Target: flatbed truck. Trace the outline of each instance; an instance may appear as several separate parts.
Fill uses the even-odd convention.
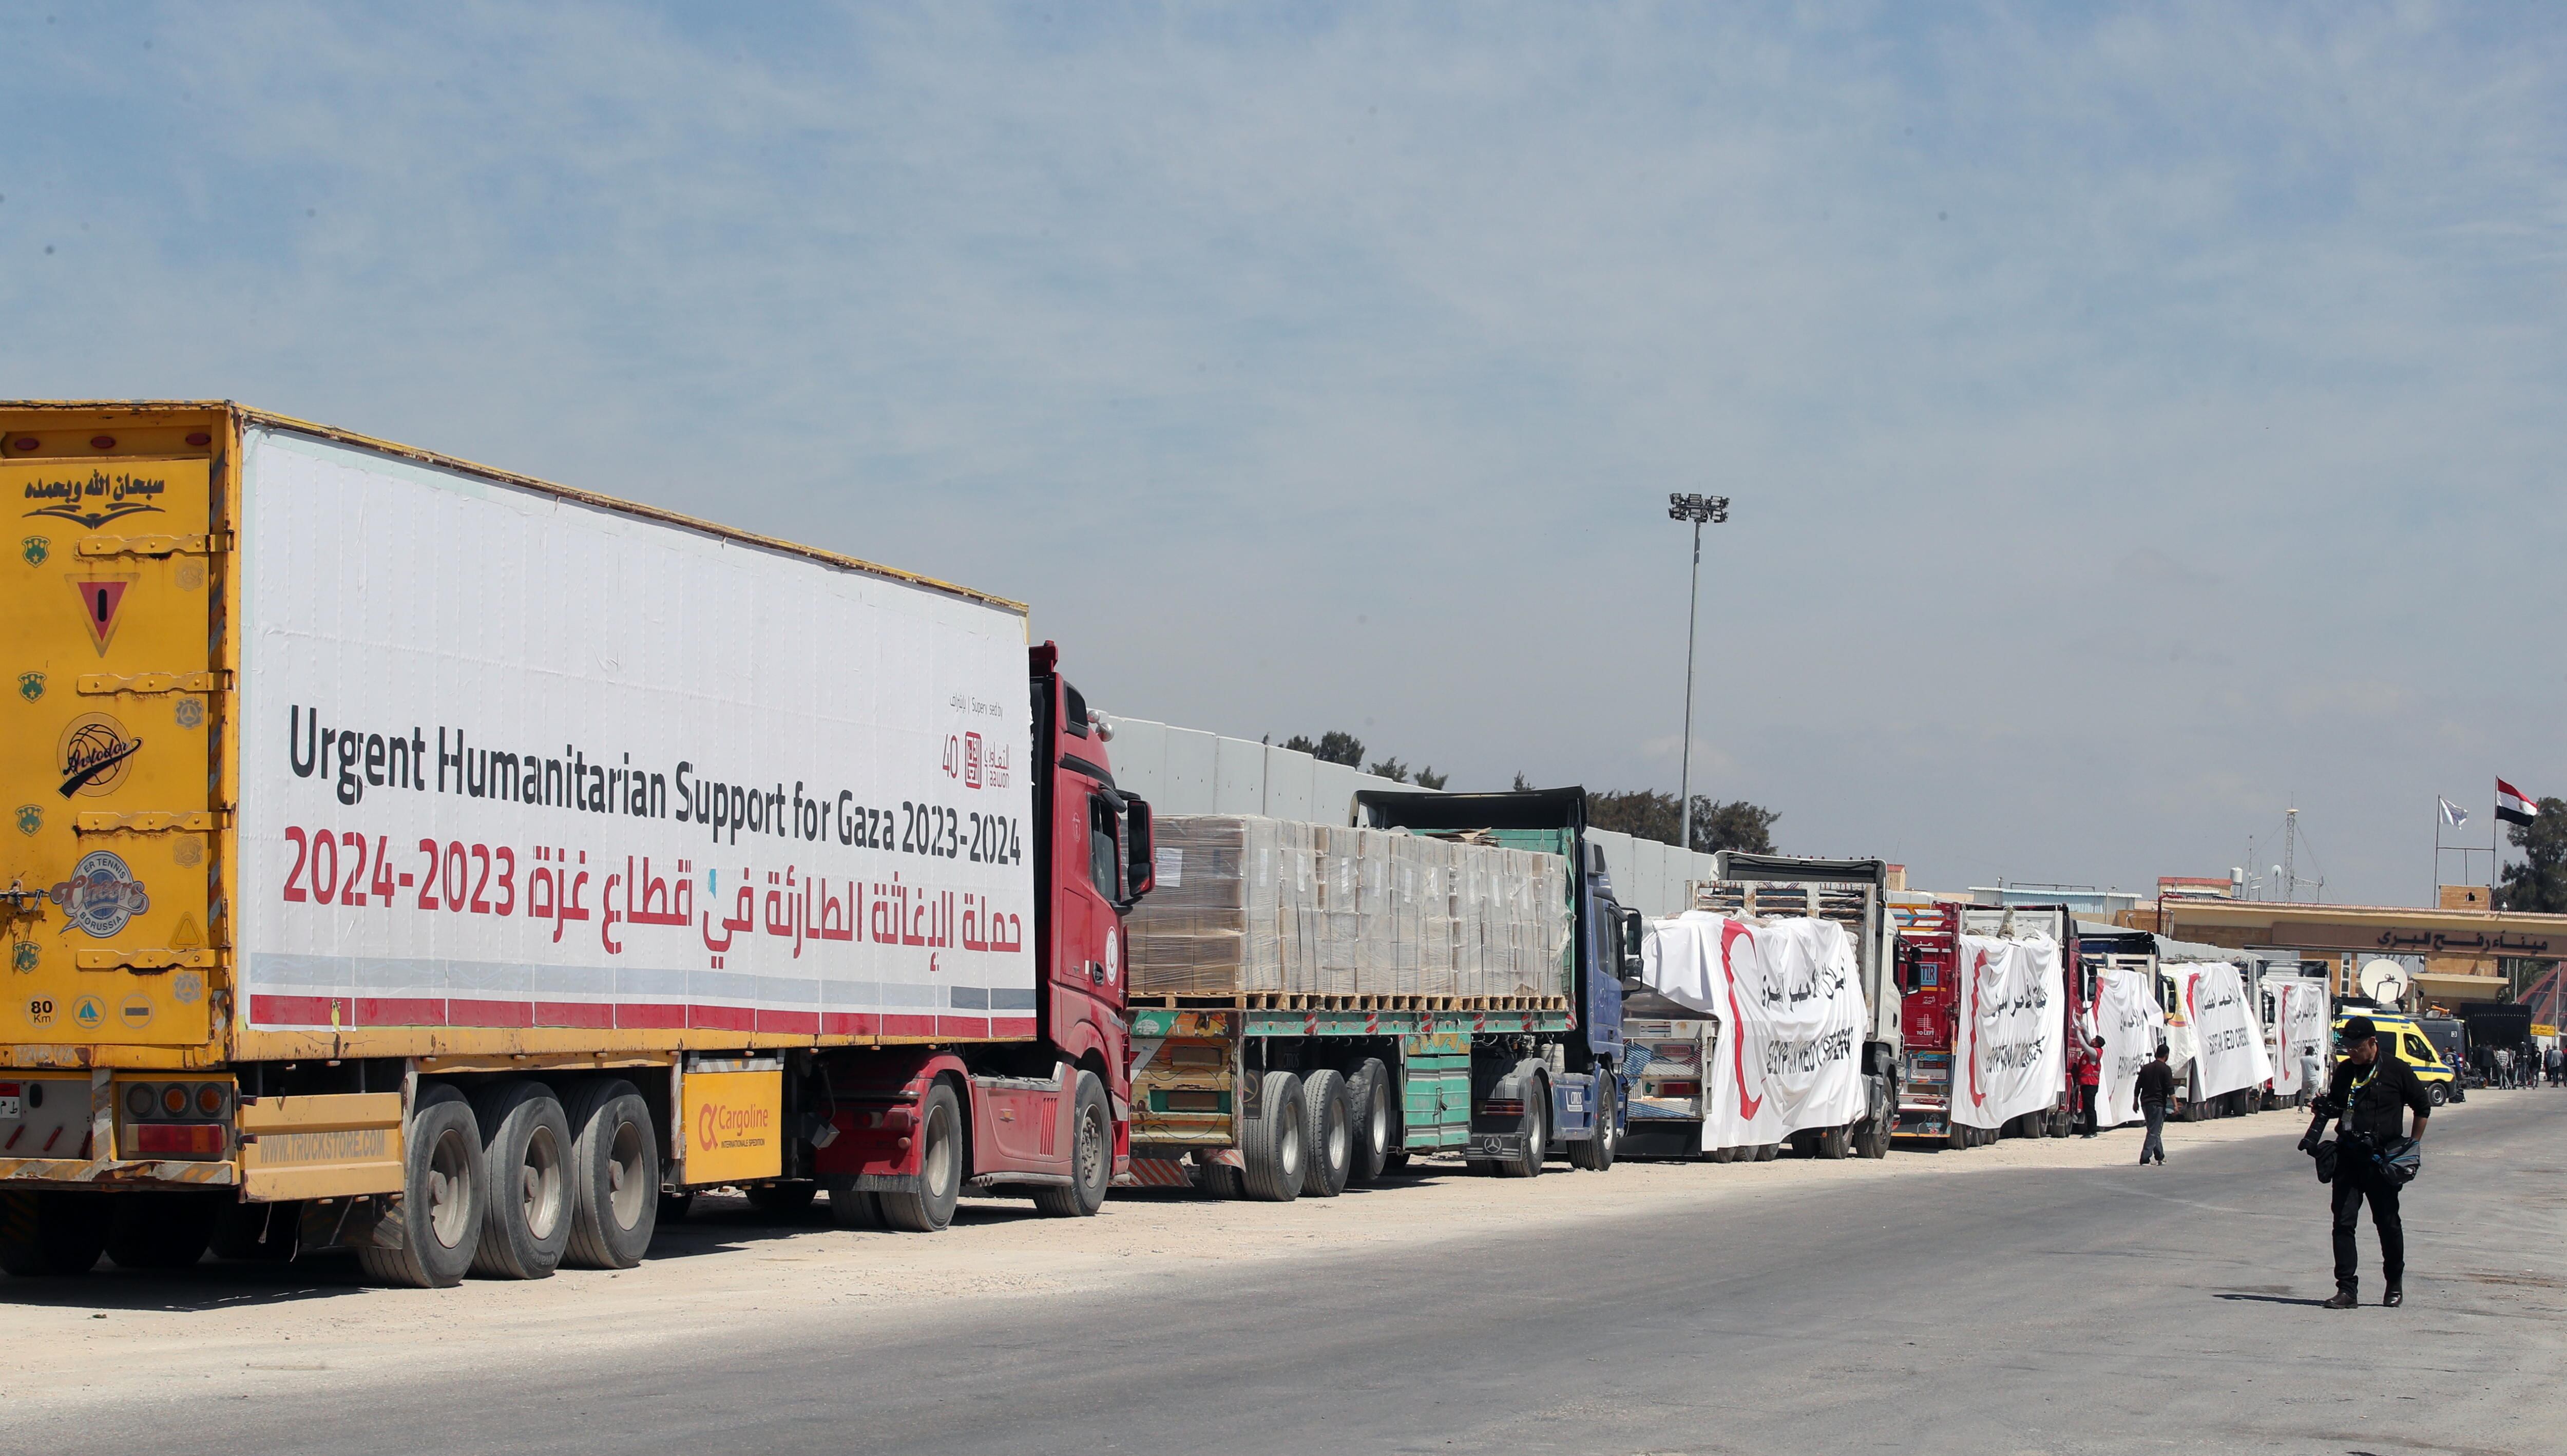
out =
[[[1133,1010],[1133,1182],[1273,1201],[1334,1194],[1404,1168],[1414,1156],[1458,1154],[1475,1173],[1530,1178],[1555,1156],[1582,1169],[1610,1169],[1622,1131],[1620,973],[1637,946],[1637,913],[1617,904],[1600,849],[1584,837],[1584,791],[1574,788],[1494,793],[1359,792],[1351,815],[1364,827],[1446,835],[1561,856],[1569,861],[1569,927],[1566,995],[1528,998],[1269,993],[1149,998]]]

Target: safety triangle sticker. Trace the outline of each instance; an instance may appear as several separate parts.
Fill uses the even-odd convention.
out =
[[[183,914],[171,939],[171,949],[183,951],[194,951],[202,948],[204,944],[203,934],[192,914]]]
[[[69,578],[80,600],[83,617],[100,657],[105,655],[121,621],[121,609],[129,588],[137,578],[131,576],[77,575]]]

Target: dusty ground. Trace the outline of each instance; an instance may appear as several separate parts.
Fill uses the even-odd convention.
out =
[[[2133,1163],[2140,1134],[2133,1127],[2090,1140],[2026,1140],[1958,1152],[1897,1149],[1884,1162],[1796,1160],[1721,1166],[1624,1162],[1600,1178],[1558,1164],[1530,1183],[1469,1178],[1456,1163],[1419,1163],[1420,1175],[1337,1198],[1279,1205],[1210,1202],[1180,1194],[1119,1192],[1094,1220],[1043,1220],[1021,1201],[968,1199],[954,1229],[927,1237],[832,1228],[823,1203],[803,1219],[775,1222],[734,1197],[707,1196],[685,1223],[663,1231],[647,1264],[624,1274],[567,1270],[536,1284],[476,1281],[438,1293],[365,1288],[346,1257],[315,1257],[285,1269],[209,1262],[183,1276],[122,1274],[106,1264],[82,1281],[0,1282],[10,1341],[12,1407],[23,1415],[177,1396],[243,1399],[542,1361],[569,1343],[587,1352],[674,1342],[700,1346],[862,1310],[896,1322],[928,1311],[950,1321],[960,1303],[1199,1284],[1208,1266],[1231,1268],[1369,1251],[1416,1249],[1574,1222],[1604,1212],[1735,1211],[1833,1184],[1965,1180],[2030,1168],[2086,1169]],[[2298,1132],[2296,1114],[2270,1113],[2166,1129],[2170,1160],[2210,1145]]]

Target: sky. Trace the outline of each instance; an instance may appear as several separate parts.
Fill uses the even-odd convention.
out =
[[[839,550],[1020,599],[1099,710],[1254,737],[1340,728],[1465,786],[1677,787],[1690,544],[1668,492],[1726,493],[1733,515],[1703,540],[1694,786],[1774,807],[1783,850],[1896,858],[1923,887],[2026,881],[2126,887],[2276,862],[2285,808],[2300,809],[2298,873],[2330,901],[2426,902],[2437,793],[2466,806],[2483,845],[2493,778],[2567,795],[2560,552],[2567,516],[2567,10],[2545,5],[1133,6],[46,5],[0,7],[13,81],[0,92],[0,397],[225,398]]]

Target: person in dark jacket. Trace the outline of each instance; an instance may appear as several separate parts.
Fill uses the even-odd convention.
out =
[[[2413,1137],[2421,1143],[2431,1108],[2429,1094],[2403,1057],[2382,1053],[2374,1023],[2367,1017],[2347,1017],[2337,1035],[2346,1056],[2336,1064],[2326,1096],[2315,1105],[2316,1114],[2306,1141],[2312,1146],[2327,1118],[2338,1122],[2338,1154],[2332,1189],[2332,1237],[2337,1295],[2326,1303],[2328,1310],[2358,1307],[2357,1224],[2367,1200],[2380,1243],[2385,1284],[2384,1307],[2403,1305],[2404,1242],[2400,1203],[2401,1184],[2379,1168],[2375,1157],[2400,1139],[2404,1113],[2413,1111]]]
[[[2146,1130],[2139,1161],[2141,1167],[2153,1162],[2161,1165],[2165,1162],[2161,1134],[2174,1089],[2174,1081],[2168,1061],[2169,1049],[2165,1044],[2158,1044],[2152,1060],[2141,1067],[2137,1078],[2137,1091]]]
[[[2092,1038],[2076,1070],[2081,1121],[2081,1136],[2091,1138],[2098,1136],[2098,1112],[2097,1105],[2106,1040],[2099,1035]]]

